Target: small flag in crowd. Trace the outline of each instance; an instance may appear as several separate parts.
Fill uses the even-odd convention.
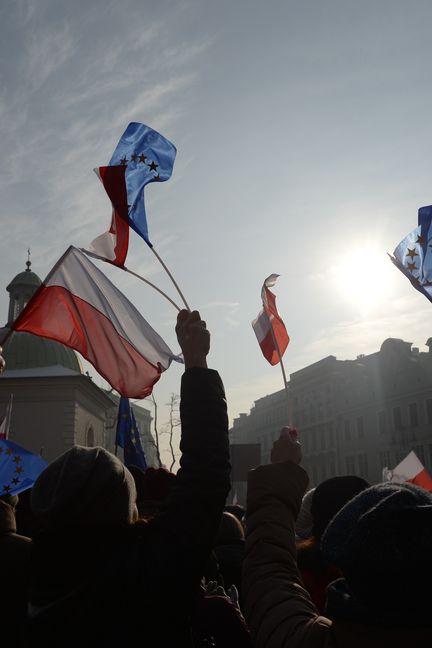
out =
[[[261,292],[263,308],[256,319],[251,323],[254,330],[263,354],[271,365],[276,365],[284,353],[290,340],[284,324],[276,308],[276,296],[268,288],[274,286],[279,275],[273,274],[265,279]]]
[[[8,439],[9,435],[10,427],[12,413],[13,397],[11,393],[9,402],[7,406],[5,415],[0,425],[0,439]]]
[[[48,464],[39,456],[6,439],[0,439],[0,495],[16,495],[25,490],[32,487],[37,478]]]
[[[418,209],[418,226],[406,237],[401,242],[394,251],[394,257],[390,256],[392,261],[410,281],[414,287],[432,302],[432,206],[425,206]]]
[[[123,134],[107,167],[100,167],[96,171],[112,203],[112,221],[109,231],[96,238],[91,244],[90,251],[118,266],[123,266],[127,255],[130,227],[152,247],[149,239],[144,197],[144,188],[149,183],[166,181],[171,177],[176,153],[176,147],[159,133],[144,124],[131,122]]]
[[[392,470],[384,469],[383,472],[383,477],[384,481],[401,482],[407,482],[415,484],[424,488],[424,489],[432,492],[432,478],[428,471],[427,471],[413,450]]]
[[[118,417],[116,435],[116,445],[124,449],[124,464],[127,466],[134,465],[146,471],[147,466],[144,453],[142,448],[141,441],[133,410],[131,406],[128,398],[121,397],[119,405]]]
[[[56,264],[12,326],[13,330],[25,331],[63,343],[81,353],[110,384],[123,396],[142,398],[150,394],[154,385],[173,360],[179,361],[156,331],[150,326],[133,305],[79,249],[70,246]]]

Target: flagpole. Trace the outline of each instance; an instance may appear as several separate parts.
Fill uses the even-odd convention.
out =
[[[173,276],[169,270],[164,262],[156,251],[153,246],[150,246],[150,248],[168,275],[176,289],[182,300],[187,310],[190,312],[190,308],[183,294]]]
[[[154,284],[140,275],[131,270],[125,266],[120,266],[115,264],[111,264],[116,267],[127,272],[132,275],[141,280],[158,292],[164,297],[179,311],[182,309],[164,292]],[[79,249],[89,256],[106,262],[107,258],[100,255],[84,248]],[[168,273],[175,285],[181,296],[184,302],[184,298],[179,290],[177,285],[166,267],[160,259],[162,264]]]
[[[10,399],[7,412],[7,417],[5,433],[5,439],[7,440],[9,437],[10,426],[11,422],[12,412],[14,393],[13,395],[13,391],[10,395]]]
[[[293,424],[292,417],[292,413],[291,400],[289,390],[289,386],[287,380],[284,366],[278,343],[274,334],[272,323],[270,319],[270,327],[273,343],[277,353],[282,373],[284,383],[285,391],[287,397],[288,411],[288,424],[291,428]]]
[[[141,280],[147,284],[158,292],[164,297],[179,311],[182,309],[164,292],[155,285],[140,275],[131,270],[125,266],[123,266],[122,269]]]

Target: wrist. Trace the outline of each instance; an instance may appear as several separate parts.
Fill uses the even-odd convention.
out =
[[[206,356],[198,355],[184,355],[185,369],[194,368],[192,367],[208,368],[207,363]]]

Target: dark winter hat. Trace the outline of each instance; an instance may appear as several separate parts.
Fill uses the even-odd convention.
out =
[[[139,467],[135,465],[128,465],[128,469],[133,477],[135,484],[137,495],[137,503],[146,499],[145,488],[145,471]]]
[[[341,508],[355,496],[369,487],[369,484],[362,478],[355,476],[339,476],[324,481],[317,486],[313,492],[310,511],[313,519],[312,534],[319,541],[330,520],[339,512]]]
[[[145,472],[142,482],[142,491],[143,499],[158,501],[162,501],[168,498],[174,488],[176,481],[176,475],[164,468],[148,468]]]
[[[432,494],[411,484],[386,483],[373,486],[362,492],[344,506],[331,522],[322,537],[321,548],[326,559],[341,568],[354,595],[371,608],[390,611],[394,614],[404,613],[417,615],[425,602],[429,606],[429,596],[424,596],[432,577]]]
[[[133,521],[136,514],[136,491],[133,477],[119,459],[101,447],[88,448],[79,446],[74,446],[51,463],[39,476],[32,489],[31,504],[33,512],[46,523],[61,524],[104,525],[129,523]]]

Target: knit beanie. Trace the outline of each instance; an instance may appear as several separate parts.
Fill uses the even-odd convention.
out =
[[[369,487],[369,484],[362,478],[355,476],[340,476],[325,480],[316,487],[312,497],[310,510],[313,521],[312,528],[312,535],[319,541],[327,526],[330,521],[346,503],[359,493]]]
[[[392,615],[404,614],[409,617],[416,617],[430,606],[428,591],[432,577],[432,494],[411,484],[384,483],[373,486],[362,492],[344,506],[329,524],[322,537],[321,549],[326,559],[341,568],[352,592],[359,601],[381,614]]]
[[[31,506],[34,513],[44,524],[75,525],[107,525],[126,524],[133,521],[136,513],[136,491],[133,477],[119,459],[101,447],[88,448],[79,446],[74,446],[56,459],[40,474],[33,487],[31,497]]]
[[[176,475],[164,468],[150,468],[145,471],[144,478],[142,482],[142,498],[147,500],[164,501],[169,497],[174,489],[176,482]]]

